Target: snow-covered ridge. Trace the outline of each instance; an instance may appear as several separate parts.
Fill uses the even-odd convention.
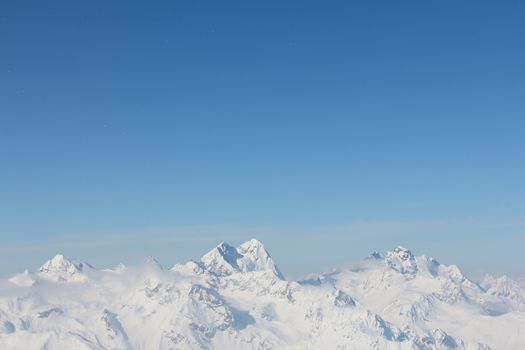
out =
[[[35,272],[26,271],[0,283],[0,349],[360,349],[525,349],[525,289],[523,283],[508,278],[487,276],[480,285],[470,280],[454,265],[447,266],[430,257],[414,255],[410,250],[400,246],[386,253],[373,253],[353,268],[324,274],[304,281],[287,281],[261,242],[253,239],[235,247],[223,242],[196,261],[176,265],[167,271],[152,257],[147,257],[140,266],[127,267],[121,264],[111,269],[97,270],[87,263],[57,255],[45,263]]]

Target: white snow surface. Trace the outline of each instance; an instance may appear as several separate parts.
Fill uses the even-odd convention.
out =
[[[166,271],[155,259],[148,257],[140,266],[128,267],[120,264],[114,269],[97,270],[88,264],[59,255],[44,263],[37,272],[26,271],[0,283],[0,349],[147,349],[450,349],[525,349],[525,285],[510,278],[487,276],[479,285],[465,277],[456,265],[446,266],[427,256],[415,256],[406,248],[398,247],[384,254],[374,253],[353,268],[327,273],[302,281],[286,280],[260,241],[253,239],[235,248],[222,242],[199,260],[177,265]]]

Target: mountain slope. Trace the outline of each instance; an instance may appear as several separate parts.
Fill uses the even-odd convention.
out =
[[[46,263],[35,273],[26,271],[0,283],[0,349],[370,349],[525,349],[525,296],[523,284],[506,277],[497,278],[489,276],[479,285],[466,278],[456,265],[446,266],[432,258],[413,255],[407,248],[399,247],[384,254],[374,253],[353,268],[320,275],[305,281],[286,281],[261,241],[251,240],[235,248],[222,242],[199,260],[173,266],[170,270],[164,270],[152,257],[135,267],[118,266],[114,269],[98,270],[87,264],[58,255]]]

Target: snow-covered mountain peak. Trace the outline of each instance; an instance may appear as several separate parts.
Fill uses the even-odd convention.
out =
[[[486,275],[480,285],[486,292],[487,294],[498,297],[503,297],[511,301],[515,307],[520,308],[525,308],[525,290],[522,285],[518,282],[505,275],[499,277],[495,277],[491,275]]]
[[[243,243],[236,248],[224,242],[221,243],[201,258],[201,262],[206,270],[220,276],[225,276],[237,272],[270,271],[278,277],[282,279],[282,275],[261,242],[255,239],[251,239]]]
[[[390,251],[383,255],[375,253],[369,256],[366,260],[374,260],[379,261],[383,260],[387,267],[402,274],[407,278],[412,279],[417,275],[433,277],[437,277],[439,276],[446,279],[449,279],[455,283],[467,282],[472,284],[472,282],[467,279],[457,265],[446,265],[440,264],[436,259],[424,255],[416,256],[408,249],[402,246],[397,246],[394,250]]]
[[[255,239],[252,239],[240,245],[237,249],[241,256],[243,257],[238,261],[240,270],[247,272],[254,271],[270,271],[283,280],[283,277],[270,255],[261,242]]]
[[[413,276],[417,273],[418,269],[417,263],[415,257],[410,250],[401,246],[397,246],[394,250],[386,253],[385,258],[385,262],[388,266],[397,271],[401,273],[409,276]]]
[[[387,256],[394,256],[400,259],[401,260],[405,261],[414,259],[414,256],[412,252],[408,249],[402,246],[397,246],[394,250],[387,253]]]
[[[221,243],[203,256],[200,260],[206,270],[215,274],[219,276],[224,276],[229,275],[239,270],[238,266],[237,261],[240,257],[240,255],[234,247],[225,242],[221,242]]]
[[[49,278],[61,281],[72,280],[85,280],[86,278],[82,273],[93,268],[87,263],[78,261],[78,260],[65,257],[63,254],[57,254],[51,259],[45,262],[38,270],[39,274],[43,275]]]
[[[238,249],[245,252],[251,250],[263,250],[267,253],[263,244],[263,243],[256,239],[251,239],[239,245]]]
[[[61,254],[57,254],[51,259],[45,262],[39,269],[40,272],[61,271],[72,271],[81,270],[80,266],[77,266],[72,260],[67,258]]]

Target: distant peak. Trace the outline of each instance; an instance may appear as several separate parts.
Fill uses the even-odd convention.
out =
[[[202,264],[206,267],[207,270],[214,273],[218,275],[228,275],[238,269],[237,260],[240,256],[236,249],[227,243],[222,241],[221,243],[204,255],[201,259]]]
[[[260,241],[255,239],[251,239],[241,244],[238,248],[238,252],[244,257],[239,261],[239,265],[243,271],[255,271],[268,270],[273,272],[277,276],[282,279],[284,279],[282,274],[279,270],[268,252]]]
[[[237,250],[241,255],[252,254],[263,255],[261,256],[269,257],[269,254],[262,243],[258,240],[254,239],[251,239],[241,244],[237,249]]]
[[[73,259],[67,257],[62,254],[57,254],[51,259],[47,261],[40,267],[38,271],[49,278],[54,279],[60,281],[67,281],[72,279],[75,280],[83,280],[86,278],[83,274],[85,271],[92,268],[90,264]]]
[[[201,258],[201,261],[207,270],[219,275],[229,275],[235,272],[245,272],[269,270],[273,272],[277,277],[282,278],[282,274],[278,270],[273,261],[261,242],[255,239],[250,239],[240,245],[236,248],[225,242],[221,243]]]
[[[58,265],[66,263],[72,263],[72,260],[74,260],[74,259],[70,259],[65,256],[62,254],[56,254],[54,257],[47,261],[54,265]]]
[[[404,247],[399,245],[393,251],[393,253],[403,260],[407,260],[415,258],[414,257],[414,256],[410,250]]]
[[[82,271],[86,267],[91,267],[89,264],[77,261],[76,259],[67,258],[62,254],[57,254],[51,259],[47,261],[40,267],[39,271],[42,272],[60,272],[58,271],[67,272]]]
[[[415,275],[417,273],[418,269],[415,257],[410,250],[402,246],[397,246],[394,250],[386,253],[385,258],[385,263],[391,268],[403,274],[411,276]]]

